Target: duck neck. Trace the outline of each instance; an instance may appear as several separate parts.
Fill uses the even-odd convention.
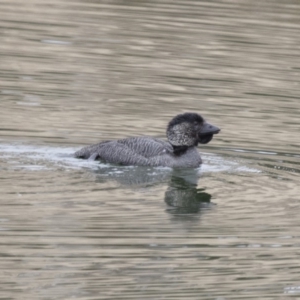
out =
[[[180,156],[185,153],[188,149],[190,147],[186,146],[176,146],[172,145],[173,147],[173,151],[174,155],[179,156]]]

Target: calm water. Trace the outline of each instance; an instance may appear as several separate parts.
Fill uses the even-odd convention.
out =
[[[299,182],[300,166],[299,139],[300,81],[300,1],[220,1],[163,0],[157,1],[72,1],[68,0],[40,1],[3,0],[0,5],[0,111],[0,235],[0,299],[256,299],[286,299],[300,297],[300,193]],[[166,123],[175,115],[185,111],[197,111],[223,130],[211,143],[200,148],[205,164],[198,170],[174,170],[163,168],[118,167],[97,162],[76,160],[71,155],[82,146],[104,140],[145,134],[164,138]]]

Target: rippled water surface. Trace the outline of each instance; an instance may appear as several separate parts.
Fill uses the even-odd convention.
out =
[[[0,299],[284,299],[300,297],[300,230],[299,206],[300,140],[299,136],[300,82],[300,1],[197,1],[188,0],[132,1],[87,1],[71,0],[38,1],[3,0],[0,4],[0,112],[0,236]],[[166,125],[172,116],[185,111],[197,111],[223,130],[210,143],[200,148],[204,163],[199,170],[175,170],[164,168],[121,167],[73,158],[73,153],[83,146],[103,140],[140,135],[147,135],[164,138]]]

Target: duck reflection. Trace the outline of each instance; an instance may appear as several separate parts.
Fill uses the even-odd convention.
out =
[[[183,171],[181,169],[178,173],[174,172],[170,179],[169,185],[165,194],[165,201],[169,207],[168,211],[173,214],[185,214],[196,213],[200,212],[201,208],[207,207],[211,199],[211,195],[205,192],[204,193],[205,189],[197,188],[197,185],[199,177],[198,173],[194,170],[189,170]]]
[[[148,188],[152,186],[163,185],[167,185],[167,189],[165,193],[164,200],[168,206],[167,211],[171,214],[192,214],[199,213],[202,208],[206,208],[210,205],[211,195],[206,193],[204,188],[197,188],[200,177],[199,169],[169,169],[165,168],[125,167],[117,166],[115,167],[99,168],[96,172],[98,182],[106,182],[111,180],[117,182],[122,186],[126,186],[132,188]]]

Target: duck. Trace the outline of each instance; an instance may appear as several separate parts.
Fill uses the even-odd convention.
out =
[[[99,160],[107,163],[120,165],[131,166],[169,167],[172,168],[197,168],[202,164],[202,160],[200,154],[197,149],[198,144],[206,144],[210,142],[215,134],[220,133],[220,128],[209,123],[198,113],[185,112],[187,113],[175,115],[167,125],[166,134],[168,141],[148,136],[131,137],[117,140],[106,140],[96,144],[85,147],[74,153],[75,158],[94,160]]]

